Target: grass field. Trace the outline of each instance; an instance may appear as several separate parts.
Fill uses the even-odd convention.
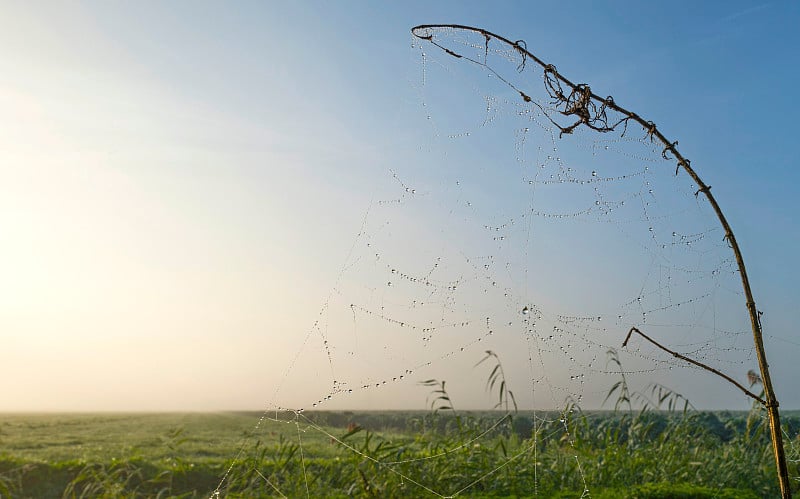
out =
[[[587,489],[592,497],[777,497],[777,486],[768,438],[759,414],[634,412],[574,413],[537,414],[521,412],[508,419],[501,413],[460,413],[456,416],[439,413],[390,412],[274,414],[262,419],[255,413],[141,414],[0,414],[0,494],[5,497],[211,497],[223,478],[220,497],[431,497],[455,495],[462,497],[580,497]],[[800,416],[785,414],[791,472],[795,485],[800,474],[795,450]]]

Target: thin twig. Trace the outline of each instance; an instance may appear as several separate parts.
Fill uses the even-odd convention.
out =
[[[657,342],[635,327],[631,327],[622,346],[625,347],[634,332],[637,333],[657,347],[667,352],[676,357],[713,373],[723,378],[737,387],[747,395],[760,403],[766,407],[767,402],[727,375],[716,369],[700,362],[685,356],[666,347]]]

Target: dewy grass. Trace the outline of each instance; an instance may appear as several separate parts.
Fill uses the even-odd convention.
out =
[[[584,479],[593,497],[688,498],[719,497],[770,497],[775,495],[768,436],[756,406],[753,414],[659,411],[649,407],[611,412],[584,412],[574,405],[533,430],[531,413],[464,413],[308,413],[304,431],[304,464],[300,460],[296,439],[272,426],[233,463],[228,458],[238,446],[243,431],[257,414],[132,415],[107,417],[73,416],[36,416],[34,425],[41,431],[31,438],[20,416],[0,417],[4,442],[36,444],[37,458],[21,458],[7,452],[0,460],[0,474],[4,497],[210,497],[224,469],[233,469],[220,497],[432,497],[449,494],[461,497],[522,497],[536,489],[539,497],[581,497]],[[93,461],[60,460],[66,453],[57,428],[82,428],[83,446],[100,440],[108,453],[95,455]],[[213,456],[198,454],[197,449],[207,446],[206,434],[214,431],[221,443]],[[789,441],[796,441],[800,418],[788,417]],[[134,457],[122,454],[128,448],[145,449]],[[220,431],[220,421],[228,421],[227,431]],[[583,464],[578,470],[576,452]]]
[[[536,489],[538,497],[578,498],[588,489],[594,498],[749,498],[775,495],[762,407],[756,403],[750,413],[716,413],[681,410],[681,404],[666,405],[673,410],[663,411],[648,399],[638,398],[635,391],[610,389],[626,402],[612,412],[585,412],[572,403],[562,413],[436,411],[422,412],[310,412],[291,424],[275,420],[233,461],[229,458],[240,445],[257,414],[12,415],[0,417],[5,454],[0,459],[0,493],[5,497],[211,497],[216,491],[220,497],[521,497]],[[800,417],[788,418],[789,441],[797,441]],[[216,490],[223,471],[230,470],[224,489]],[[296,434],[304,434],[302,460]],[[660,401],[669,400],[668,388],[662,387]],[[217,437],[217,447],[209,447],[211,434]],[[80,460],[64,458],[82,452]]]

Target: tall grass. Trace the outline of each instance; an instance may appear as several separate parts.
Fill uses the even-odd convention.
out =
[[[628,386],[617,352],[609,351],[609,363],[619,367],[620,379],[609,388],[607,402],[613,401],[614,411],[583,411],[576,403],[568,403],[563,411],[548,414],[518,412],[505,385],[499,359],[489,354],[494,363],[486,385],[505,412],[457,413],[442,381],[430,380],[429,413],[320,413],[298,416],[293,425],[301,433],[319,438],[292,436],[292,432],[260,435],[236,458],[193,462],[192,435],[180,427],[169,429],[157,437],[160,454],[90,462],[35,462],[8,456],[0,457],[0,497],[126,498],[165,497],[361,497],[365,498],[446,496],[471,497],[584,497],[657,498],[752,498],[777,496],[765,408],[756,402],[748,414],[732,415],[697,411],[684,397],[662,385],[652,385],[640,393]],[[798,488],[800,453],[800,420],[790,419],[786,436],[793,488]]]

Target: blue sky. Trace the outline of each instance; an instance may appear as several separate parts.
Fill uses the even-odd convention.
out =
[[[411,48],[410,27],[425,23],[455,23],[482,27],[515,40],[524,38],[529,49],[573,80],[589,82],[595,91],[658,123],[714,189],[742,247],[765,328],[769,358],[782,407],[800,408],[800,399],[791,392],[800,344],[794,325],[799,273],[793,260],[798,244],[795,132],[799,5],[791,2],[671,2],[496,3],[426,2],[379,3],[283,2],[109,4],[100,1],[57,6],[4,1],[0,29],[0,213],[0,329],[9,359],[0,369],[5,396],[0,410],[150,410],[257,409],[282,401],[281,386],[300,387],[321,351],[309,331],[338,285],[340,272],[370,204],[396,188],[391,172],[419,185],[444,176],[428,168],[437,151],[421,108],[419,51]],[[379,408],[404,397],[412,408],[424,405],[425,391],[411,383],[357,403]],[[734,393],[713,398],[709,406],[743,408],[748,402]],[[307,405],[330,387],[287,398],[286,404]],[[408,209],[409,224],[431,216]],[[464,392],[465,405],[481,405],[481,399]],[[712,380],[703,389],[728,391]],[[357,365],[367,372],[381,370],[367,363]]]

